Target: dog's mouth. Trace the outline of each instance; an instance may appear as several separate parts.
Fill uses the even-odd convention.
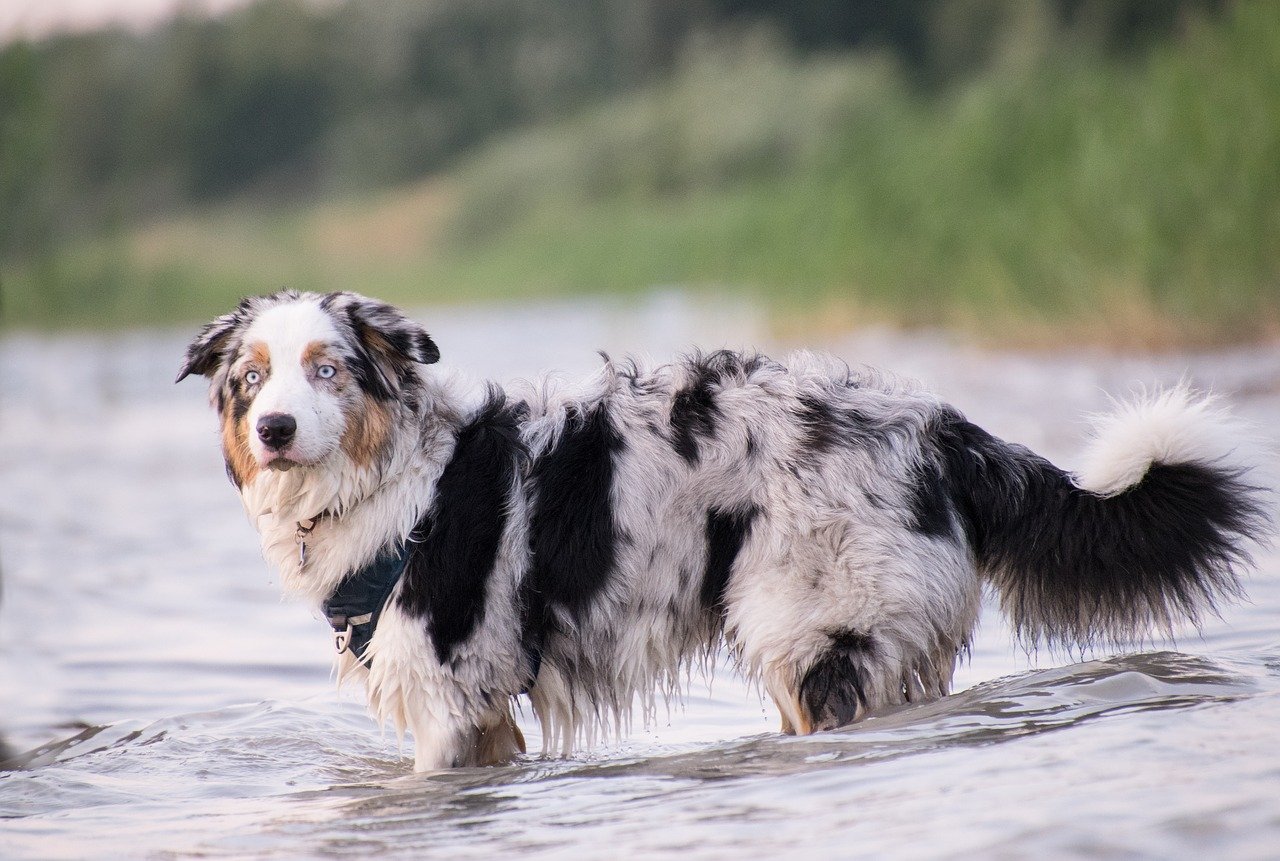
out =
[[[323,460],[323,456],[318,457],[305,455],[290,448],[281,451],[271,452],[266,452],[264,458],[259,461],[263,468],[271,471],[286,472],[296,468],[303,468],[316,466]]]
[[[286,472],[298,468],[316,467],[325,460],[331,452],[309,450],[300,445],[289,445],[273,450],[255,446],[253,454],[260,468],[267,471],[278,472]]]

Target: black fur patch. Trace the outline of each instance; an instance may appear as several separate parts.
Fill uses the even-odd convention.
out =
[[[806,709],[814,731],[835,729],[852,723],[857,718],[859,705],[866,706],[867,700],[861,675],[861,666],[864,660],[874,654],[875,644],[869,636],[852,631],[841,631],[831,634],[831,646],[808,671],[800,684],[799,697],[801,706]]]
[[[797,420],[804,430],[806,448],[813,453],[822,453],[831,449],[844,438],[848,430],[848,423],[842,421],[839,415],[828,401],[811,394],[803,394],[798,399]]]
[[[707,556],[700,593],[703,607],[714,612],[723,612],[725,595],[734,563],[745,541],[751,532],[753,522],[759,511],[753,507],[742,511],[723,511],[714,507],[708,511],[705,529],[707,545]]]
[[[572,618],[581,616],[604,587],[613,571],[619,537],[614,524],[612,494],[615,455],[624,449],[624,442],[612,424],[603,404],[588,413],[571,415],[561,436],[552,448],[534,460],[529,475],[532,503],[530,526],[531,566],[524,585],[526,618],[524,647],[532,653],[539,651],[547,628],[553,625],[552,608],[564,609]]]
[[[673,399],[670,415],[673,448],[688,464],[696,464],[700,457],[697,439],[699,435],[707,437],[714,436],[719,411],[711,388],[715,381],[709,376],[704,375],[695,379],[693,383],[677,391]]]
[[[728,350],[720,350],[705,356],[695,355],[685,360],[690,382],[674,394],[670,415],[673,448],[688,464],[696,464],[700,458],[698,438],[714,438],[720,412],[715,400],[714,388],[721,385],[729,378],[745,379],[764,364],[765,359],[757,354],[747,356]]]
[[[906,439],[911,437],[912,431],[899,419],[875,418],[858,409],[839,409],[819,395],[807,394],[799,396],[796,420],[803,430],[801,460],[810,465],[816,463],[814,457],[841,446],[869,449],[893,446],[895,435]]]
[[[457,646],[466,640],[483,618],[489,577],[493,570],[508,515],[508,501],[524,451],[518,435],[519,414],[496,388],[491,390],[487,401],[477,415],[458,432],[455,451],[437,483],[436,502],[414,530],[398,605],[409,614],[425,618],[438,659],[443,664],[451,659]]]
[[[905,439],[910,439],[914,433],[900,420],[873,419],[862,411],[854,409],[844,411],[846,437],[851,443],[867,447],[888,447],[893,445],[895,435]]]
[[[948,537],[954,535],[953,507],[945,476],[939,465],[931,458],[926,458],[917,469],[908,501],[913,520],[912,527],[922,535],[933,537]]]
[[[1023,637],[1032,642],[1113,642],[1141,635],[1182,618],[1197,624],[1204,610],[1213,611],[1220,600],[1242,594],[1235,572],[1247,559],[1244,540],[1259,534],[1265,520],[1257,489],[1246,484],[1239,473],[1209,464],[1154,464],[1138,484],[1114,496],[1102,497],[1076,487],[1066,473],[1023,447],[1004,443],[953,412],[944,415],[932,434],[945,463],[946,483],[982,571],[999,590],[1002,607]]]

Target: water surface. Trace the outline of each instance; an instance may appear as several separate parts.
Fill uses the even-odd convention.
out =
[[[327,626],[302,607],[282,603],[220,464],[215,426],[199,384],[170,385],[188,332],[153,332],[123,336],[10,337],[0,342],[0,560],[6,583],[0,625],[0,733],[27,758],[27,769],[0,775],[0,838],[5,858],[165,857],[518,857],[679,856],[683,858],[1040,856],[1269,858],[1280,854],[1280,557],[1267,551],[1247,585],[1251,600],[1172,642],[1153,641],[1110,653],[1028,655],[1020,649],[992,606],[952,698],[886,713],[846,731],[805,738],[780,737],[774,710],[723,666],[655,724],[568,760],[529,759],[514,766],[413,775],[410,746],[378,731],[355,693],[333,690]],[[1223,393],[1272,445],[1280,435],[1280,355],[1265,349],[1126,360],[1083,354],[1037,356],[984,353],[937,336],[873,333],[826,345],[854,363],[868,361],[923,378],[987,428],[1071,466],[1084,432],[1081,413],[1106,408],[1107,394],[1188,377]],[[762,345],[768,340],[752,310],[666,293],[633,305],[575,303],[421,313],[448,360],[481,376],[505,378],[552,367],[577,372],[596,365],[595,349],[666,356],[688,345]],[[526,712],[522,723],[534,746],[538,729]]]

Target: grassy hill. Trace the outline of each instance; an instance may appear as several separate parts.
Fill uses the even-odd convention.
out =
[[[603,291],[625,292],[672,284],[742,291],[773,307],[781,326],[806,330],[842,327],[864,321],[952,326],[1003,342],[1081,341],[1139,346],[1268,338],[1280,335],[1280,5],[1240,2],[1223,21],[1196,24],[1182,37],[1132,58],[1106,58],[1060,39],[1053,28],[1030,13],[984,71],[933,96],[920,95],[887,57],[830,56],[799,60],[764,36],[748,35],[699,51],[666,81],[553,124],[531,127],[482,150],[453,172],[395,191],[296,209],[269,210],[245,201],[66,247],[46,259],[0,271],[9,325],[99,325],[200,318],[222,309],[241,294],[280,288],[355,289],[403,302],[434,302]]]

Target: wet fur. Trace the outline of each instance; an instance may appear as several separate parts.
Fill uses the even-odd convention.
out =
[[[418,770],[501,761],[524,749],[510,712],[514,699],[527,690],[548,751],[561,753],[628,725],[637,709],[646,719],[679,691],[686,672],[726,643],[741,670],[762,685],[781,710],[784,731],[805,733],[842,726],[877,708],[944,696],[977,622],[981,589],[988,583],[1028,641],[1108,643],[1191,620],[1240,591],[1235,575],[1264,524],[1258,491],[1234,456],[1233,431],[1225,415],[1179,389],[1133,407],[1102,426],[1086,476],[1073,478],[1031,452],[992,437],[932,395],[885,375],[802,352],[780,362],[723,351],[655,367],[609,361],[591,378],[471,389],[429,366],[440,356],[428,334],[393,308],[353,294],[282,294],[250,300],[204,329],[191,346],[182,373],[206,374],[221,419],[228,467],[286,589],[318,605],[348,575],[389,545],[407,545],[410,559],[370,645],[371,669],[343,654],[340,673],[364,680],[373,712],[414,735]],[[333,382],[314,386],[317,411],[340,410],[336,445],[319,462],[283,471],[261,468],[248,441],[247,406],[237,369],[270,333],[255,321],[312,319],[329,334],[320,350],[341,366]],[[299,520],[318,517],[300,566],[294,534]]]

